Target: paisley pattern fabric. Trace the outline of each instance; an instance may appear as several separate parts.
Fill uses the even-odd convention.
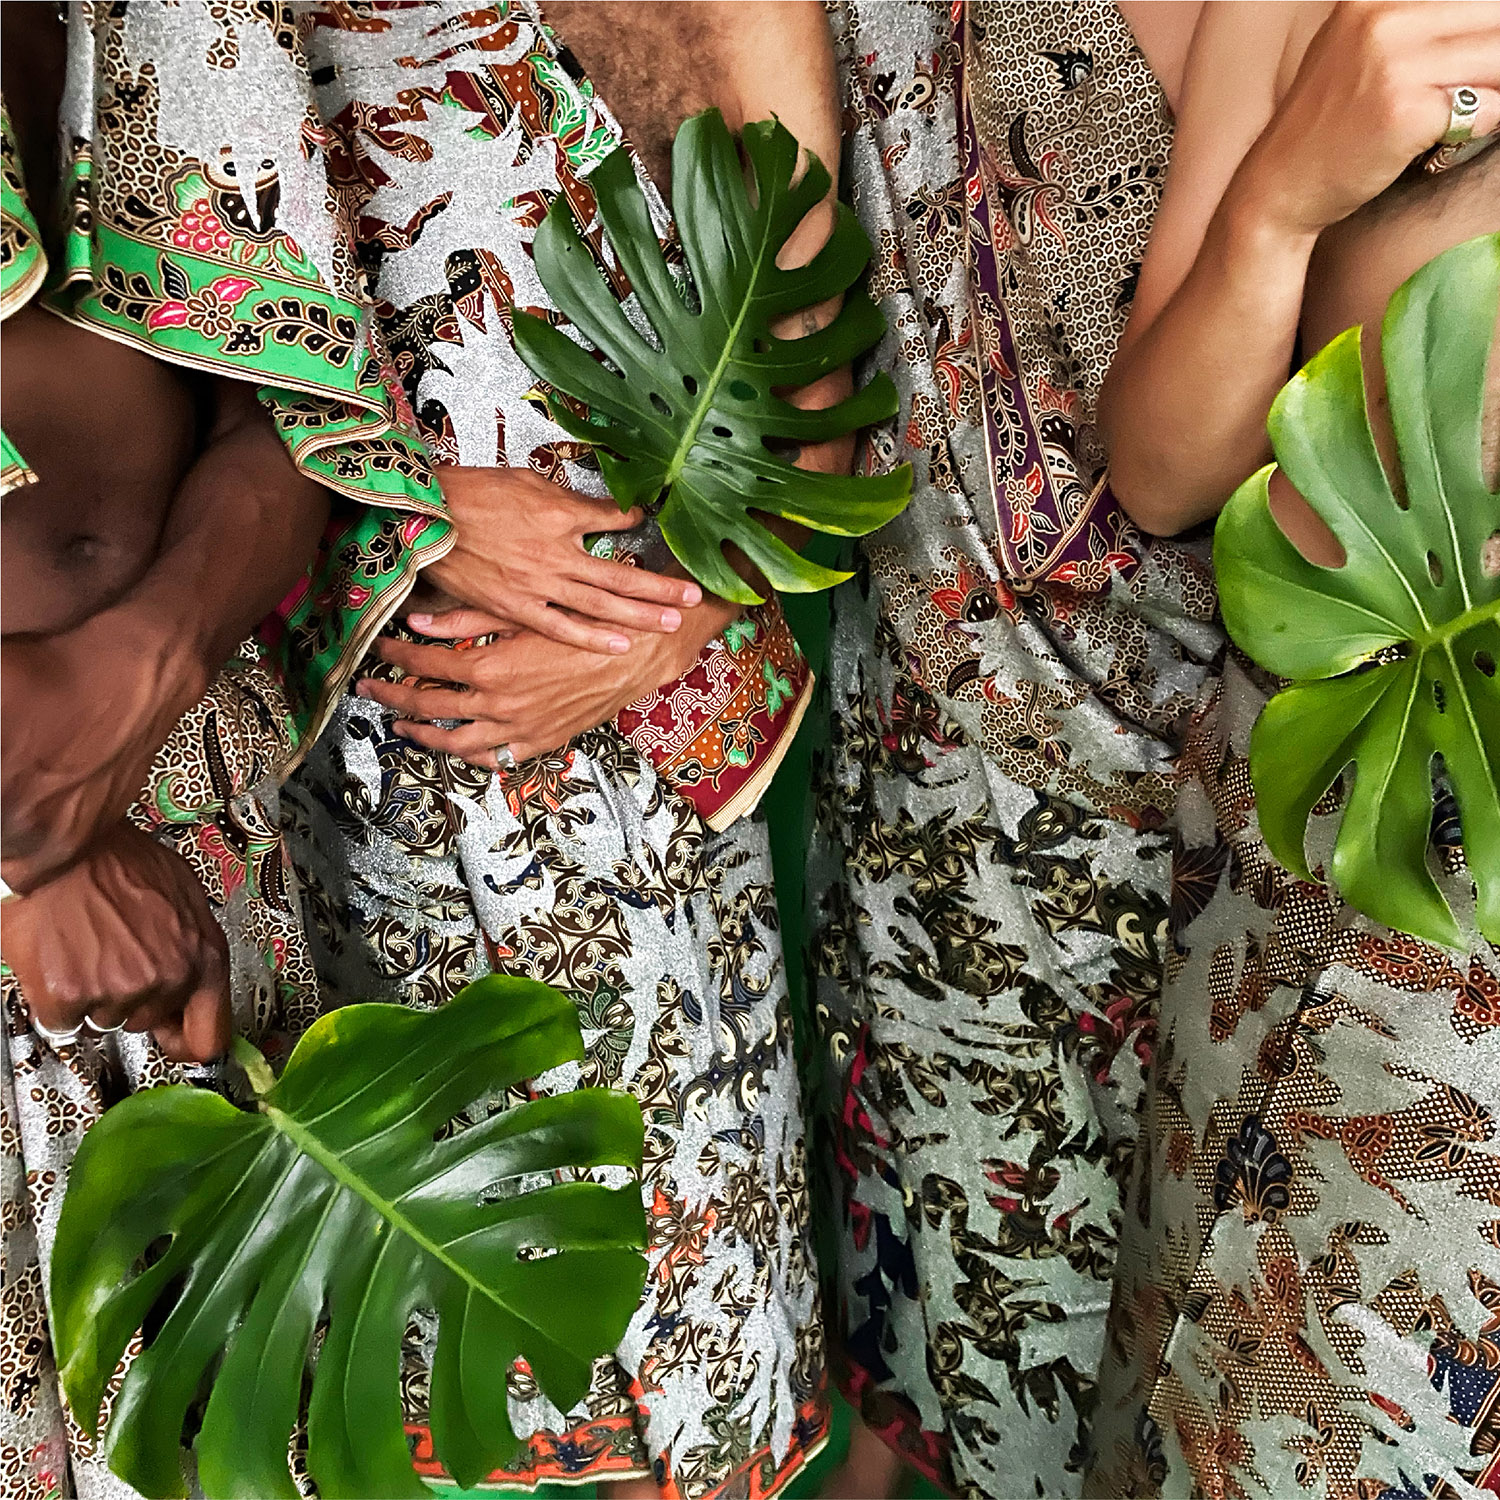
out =
[[[1123,1240],[1089,1492],[1100,1497],[1304,1495],[1320,1500],[1391,1500],[1500,1490],[1500,953],[1469,928],[1469,951],[1447,952],[1377,926],[1342,904],[1327,887],[1300,882],[1276,863],[1259,836],[1247,760],[1250,729],[1273,684],[1231,652],[1207,693],[1186,750],[1173,869],[1175,938]],[[1458,847],[1456,807],[1445,798],[1434,822],[1445,895],[1471,923],[1474,887]],[[1335,793],[1318,805],[1307,839],[1313,871],[1328,869],[1340,811]]]
[[[1171,127],[1161,95],[1113,4],[854,4],[835,6],[856,207],[878,249],[871,280],[890,327],[876,362],[893,371],[903,402],[897,421],[870,439],[869,466],[912,460],[917,482],[912,508],[859,547],[859,577],[836,593],[829,673],[833,735],[815,787],[820,817],[813,875],[817,1009],[827,1054],[830,1195],[842,1225],[830,1310],[841,1382],[872,1428],[940,1484],[970,1494],[1077,1494],[1144,1069],[1151,1052],[1168,914],[1172,749],[1218,641],[1204,547],[1141,544],[1107,501],[1092,407],[1126,315],[1165,170]]]
[[[312,911],[315,960],[332,1002],[364,996],[429,1007],[491,967],[548,981],[576,997],[590,1051],[586,1062],[534,1081],[542,1093],[602,1082],[630,1089],[645,1108],[650,1271],[644,1300],[614,1358],[599,1361],[591,1394],[571,1413],[555,1411],[520,1364],[511,1373],[511,1419],[526,1447],[492,1484],[651,1475],[674,1496],[770,1495],[821,1445],[828,1424],[803,1133],[765,824],[745,816],[713,833],[681,774],[697,726],[672,722],[714,696],[724,652],[757,666],[737,673],[748,706],[786,717],[798,700],[786,657],[765,653],[780,613],[761,609],[745,619],[679,685],[560,750],[500,774],[480,771],[394,738],[386,710],[351,694],[287,790],[295,862]],[[336,143],[340,192],[357,219],[382,331],[435,456],[448,463],[530,465],[589,494],[605,494],[600,475],[553,421],[510,342],[511,307],[551,308],[530,259],[530,240],[552,201],[565,196],[623,299],[629,290],[602,242],[587,174],[622,139],[617,122],[531,5],[329,6],[318,11],[313,46],[322,118]],[[411,1348],[405,1389],[412,1436],[423,1472],[438,1476],[427,1420],[425,1352],[419,1340]],[[661,197],[646,183],[659,234],[671,235]],[[719,719],[720,759],[737,749],[734,727]],[[656,540],[649,532],[630,544],[649,566]]]
[[[319,996],[280,824],[278,783],[338,693],[368,639],[404,595],[420,565],[449,545],[436,484],[368,330],[351,236],[330,195],[302,52],[303,29],[286,6],[241,0],[187,8],[151,2],[71,7],[64,114],[70,149],[64,249],[43,293],[51,310],[167,359],[254,382],[299,465],[341,495],[319,559],[303,584],[229,665],[160,751],[131,818],[186,858],[211,898],[229,941],[236,1027],[278,1059],[319,1013]],[[6,1041],[0,1071],[0,1256],[0,1488],[7,1496],[126,1495],[62,1411],[47,1325],[44,1275],[69,1164],[85,1130],[111,1102],[136,1089],[182,1078],[221,1087],[219,1070],[174,1068],[140,1036],[84,1037],[55,1051],[36,1035],[12,975],[0,987]],[[39,244],[7,140],[3,211],[7,308],[13,285],[34,292],[42,270]]]

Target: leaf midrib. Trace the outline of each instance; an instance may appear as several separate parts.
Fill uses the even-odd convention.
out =
[[[1414,639],[1414,644],[1423,650],[1438,646],[1445,646],[1455,638],[1488,621],[1500,619],[1500,597],[1472,607],[1453,619],[1432,627]]]
[[[288,1113],[269,1103],[263,1103],[262,1107],[268,1119],[295,1147],[320,1165],[338,1182],[361,1198],[379,1215],[411,1240],[463,1283],[484,1297],[500,1310],[533,1330],[549,1344],[554,1342],[543,1327],[520,1310],[502,1301],[440,1244],[424,1233],[391,1201],[380,1195],[367,1180],[351,1170],[338,1154],[324,1146],[319,1138]]]
[[[744,298],[734,321],[731,325],[720,357],[705,383],[704,389],[668,465],[663,482],[663,490],[669,489],[678,480],[697,441],[699,432],[713,406],[719,386],[732,360],[739,336],[753,303],[757,300],[759,281],[771,232],[771,213],[762,211],[761,216],[761,237],[753,260]]]
[[[1442,643],[1442,651],[1446,658],[1453,678],[1455,693],[1459,700],[1470,735],[1480,751],[1479,760],[1486,773],[1492,797],[1500,804],[1500,769],[1490,755],[1485,752],[1485,740],[1474,711],[1474,706],[1454,651],[1453,642],[1449,640]],[[1500,601],[1496,601],[1496,608],[1500,610]]]

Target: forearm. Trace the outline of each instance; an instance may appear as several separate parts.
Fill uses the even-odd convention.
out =
[[[329,491],[297,471],[269,418],[247,385],[225,381],[220,394],[220,412],[208,445],[182,483],[168,520],[159,557],[134,590],[107,613],[109,624],[134,632],[153,632],[166,643],[186,676],[182,689],[175,693],[179,715],[196,701],[240,642],[291,590],[313,557],[329,514]]]
[[[1101,394],[1099,422],[1110,458],[1111,489],[1127,511],[1146,531],[1170,535],[1214,516],[1237,485],[1270,456],[1264,420],[1291,367],[1308,265],[1317,236],[1282,227],[1262,211],[1253,158],[1248,157],[1214,216],[1190,273],[1150,327],[1122,350]]]
[[[73,862],[100,828],[123,814],[179,718],[197,702],[245,634],[288,592],[311,558],[327,516],[326,492],[294,470],[267,417],[232,393],[208,446],[179,487],[160,549],[150,567],[125,596],[72,630],[49,636],[8,639],[4,647],[4,818],[0,825],[6,880],[26,890]]]

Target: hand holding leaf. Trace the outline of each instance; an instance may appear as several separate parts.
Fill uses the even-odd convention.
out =
[[[129,1340],[144,1324],[153,1331],[130,1365],[111,1410],[105,1447],[111,1470],[146,1497],[184,1496],[180,1447],[185,1415],[203,1386],[210,1391],[196,1443],[199,1482],[208,1497],[297,1497],[286,1457],[317,1327],[327,1320],[309,1394],[308,1467],[325,1500],[428,1494],[410,1464],[400,1393],[401,1341],[413,1308],[435,1310],[440,1324],[431,1386],[431,1426],[438,1454],[461,1485],[474,1485],[512,1453],[505,1387],[511,1362],[524,1355],[540,1387],[565,1411],[586,1393],[592,1360],[615,1348],[637,1306],[644,1279],[644,1215],[637,1183],[556,1182],[504,1195],[489,1191],[507,1179],[564,1167],[641,1166],[643,1119],[632,1097],[597,1088],[537,1099],[438,1140],[434,1134],[474,1101],[583,1054],[577,1016],[569,998],[536,981],[490,975],[430,1014],[391,1005],[352,1005],[321,1018],[300,1041],[278,1082],[248,1043],[236,1044],[259,1096],[257,1113],[239,1110],[218,1094],[183,1086],[147,1090],[115,1104],[87,1134],[72,1167],[51,1265],[51,1301],[63,1387],[78,1423],[93,1436],[105,1389]]]
[[[777,393],[822,379],[871,347],[884,331],[884,319],[863,290],[848,292],[869,258],[869,242],[850,209],[838,204],[833,235],[808,265],[781,270],[776,256],[806,215],[826,196],[831,179],[815,156],[794,185],[798,143],[777,121],[746,125],[741,140],[756,189],[753,203],[738,152],[719,111],[710,110],[683,123],[673,149],[673,209],[697,305],[690,304],[667,267],[628,153],[620,148],[589,176],[605,231],[658,343],[643,339],[603,280],[564,200],[556,202],[533,242],[538,273],[558,308],[606,356],[608,367],[538,316],[515,313],[515,348],[535,373],[559,391],[588,405],[590,421],[554,402],[554,417],[572,436],[596,443],[605,480],[622,508],[660,503],[659,525],[674,554],[703,586],[729,600],[756,604],[761,598],[727,563],[722,546],[735,543],[778,591],[813,592],[848,577],[801,558],[754,517],[755,510],[838,536],[865,535],[896,516],[911,497],[910,466],[876,477],[805,472],[767,445],[825,442],[894,415],[899,404],[890,378],[882,373],[845,401],[821,410],[801,410]],[[771,331],[778,318],[847,292],[842,310],[828,327],[800,338],[780,339]]]

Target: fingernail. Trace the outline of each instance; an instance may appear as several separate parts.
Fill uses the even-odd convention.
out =
[[[675,609],[667,608],[661,612],[661,625],[665,631],[676,631],[682,623],[682,615]]]
[[[685,605],[690,607],[699,604],[703,597],[701,588],[695,584],[688,584],[683,591],[683,600]]]
[[[426,613],[414,613],[407,616],[408,624],[417,630],[425,630],[430,627],[433,621],[433,615]]]
[[[608,647],[610,651],[616,654],[624,654],[630,650],[631,643],[627,638],[617,636],[609,638]]]
[[[371,687],[368,679],[362,679],[355,685],[355,693],[362,698],[367,698],[371,697]]]

